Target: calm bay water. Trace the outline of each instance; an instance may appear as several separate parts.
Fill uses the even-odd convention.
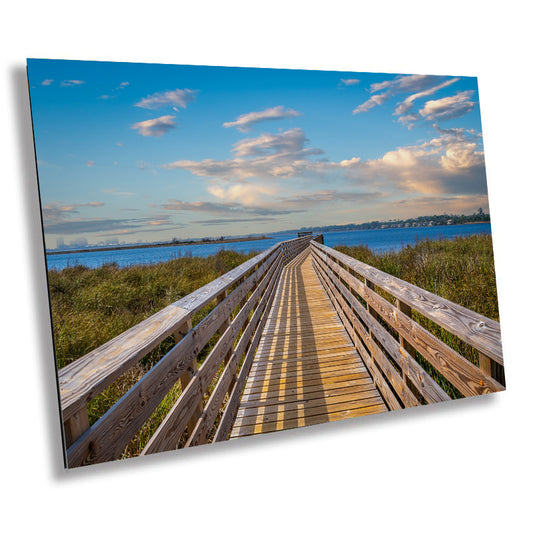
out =
[[[87,252],[53,255],[47,255],[47,265],[49,269],[61,270],[69,266],[82,265],[93,268],[99,267],[106,263],[115,262],[120,266],[129,266],[139,264],[151,264],[191,255],[203,257],[217,253],[220,249],[229,249],[245,253],[253,251],[262,251],[279,242],[297,237],[296,233],[258,241],[230,243],[220,243],[152,248],[139,248],[123,250]],[[359,245],[367,245],[376,253],[394,250],[399,250],[402,246],[415,244],[418,240],[451,238],[476,234],[491,234],[490,222],[477,224],[387,229],[381,230],[360,230],[324,233],[324,244],[331,247],[338,245],[354,246]]]

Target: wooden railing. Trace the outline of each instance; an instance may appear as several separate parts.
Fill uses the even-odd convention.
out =
[[[207,442],[208,435],[216,428],[214,441],[226,439],[231,428],[240,397],[282,268],[308,246],[312,236],[306,236],[275,245],[229,272],[167,307],[59,371],[59,385],[68,467],[119,459],[128,445],[173,387],[180,381],[182,390],[177,400],[142,451],[146,454],[176,448],[186,429],[188,437],[185,447]],[[166,339],[175,336],[175,345],[99,419],[89,425],[88,404]],[[199,367],[197,357],[216,333],[220,336]],[[200,311],[213,307],[206,317],[193,327],[193,319]],[[221,408],[225,408],[221,419],[217,422]]]
[[[315,270],[389,409],[393,410],[411,406],[448,400],[451,395],[470,396],[504,390],[503,362],[500,329],[498,323],[323,245],[323,237],[309,235],[275,245],[229,272],[167,307],[59,371],[59,383],[68,467],[118,459],[174,386],[180,383],[181,393],[142,450],[141,455],[226,439],[231,430],[241,396],[268,314],[282,268],[310,246]],[[173,336],[176,344],[101,417],[90,426],[88,404],[165,340]],[[440,327],[472,350],[468,357],[430,332],[427,323]],[[214,345],[206,355],[205,348],[213,338]],[[199,366],[198,356],[202,350],[205,357]],[[199,320],[202,311],[208,315]]]
[[[500,328],[499,323],[392,276],[317,242],[311,242],[313,265],[346,328],[389,408],[396,409],[422,404],[439,402],[450,399],[450,391],[459,396],[470,396],[504,390],[503,363]],[[472,348],[470,360],[451,346],[438,338],[425,327],[427,321],[451,333],[457,345],[462,342]]]

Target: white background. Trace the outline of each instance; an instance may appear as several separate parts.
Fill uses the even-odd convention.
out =
[[[168,529],[275,531],[341,530],[380,531],[524,531],[530,527],[531,485],[531,379],[532,375],[531,272],[532,175],[531,170],[531,37],[526,2],[428,1],[379,2],[243,1],[191,2],[13,2],[3,10],[1,87],[2,239],[2,414],[1,435],[2,521],[8,531],[43,530],[49,526],[55,531],[139,531]],[[459,75],[478,76],[491,209],[508,390],[492,396],[320,426],[148,458],[63,472],[29,113],[24,70],[26,57]]]

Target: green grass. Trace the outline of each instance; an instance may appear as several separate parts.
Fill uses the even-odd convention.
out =
[[[103,344],[173,302],[226,273],[255,255],[223,250],[216,255],[204,258],[185,257],[158,264],[120,268],[114,263],[95,269],[78,266],[49,272],[49,283],[58,369],[61,368]],[[498,310],[491,237],[482,235],[472,237],[438,241],[423,241],[413,246],[407,246],[399,252],[374,254],[366,247],[335,247],[340,251],[393,275],[498,321]],[[150,369],[175,343],[170,337],[93,400],[88,405],[91,424],[101,416]],[[181,393],[181,385],[177,383],[127,448],[123,457],[138,455]],[[414,317],[436,335],[477,364],[477,355],[474,349],[415,312]],[[452,397],[460,397],[459,393],[419,355],[418,361]],[[217,333],[202,351],[198,359],[200,364],[219,338]],[[212,303],[193,318],[193,324],[198,323],[214,307]]]
[[[120,268],[115,264],[108,264],[96,269],[79,266],[49,271],[49,285],[57,362],[58,370],[115,337],[161,309],[217,278],[253,257],[255,253],[244,254],[226,250],[205,258],[195,257],[185,257],[153,265],[145,265]],[[171,336],[89,403],[89,419],[93,423],[99,418],[174,346],[174,340]],[[182,391],[178,382],[172,389],[126,450],[124,457],[138,455]],[[200,364],[219,338],[216,333],[199,355],[198,360]],[[193,326],[203,319],[215,305],[211,304],[193,317]]]
[[[343,246],[334,247],[339,251],[412,284],[418,286],[487,317],[498,321],[499,317],[492,240],[490,235],[477,235],[468,237],[461,237],[450,240],[423,240],[414,245],[407,245],[399,251],[375,254],[366,246],[349,247]],[[413,318],[439,338],[476,365],[478,364],[478,351],[420,314],[413,311]],[[424,368],[451,397],[456,398],[463,396],[418,353],[417,360]],[[381,290],[376,291],[391,301],[395,300]]]

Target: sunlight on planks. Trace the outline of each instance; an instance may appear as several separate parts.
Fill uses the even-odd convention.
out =
[[[383,401],[314,270],[310,254],[307,250],[286,267],[281,277],[248,378],[231,434],[232,438],[299,427],[386,411],[387,407]]]

